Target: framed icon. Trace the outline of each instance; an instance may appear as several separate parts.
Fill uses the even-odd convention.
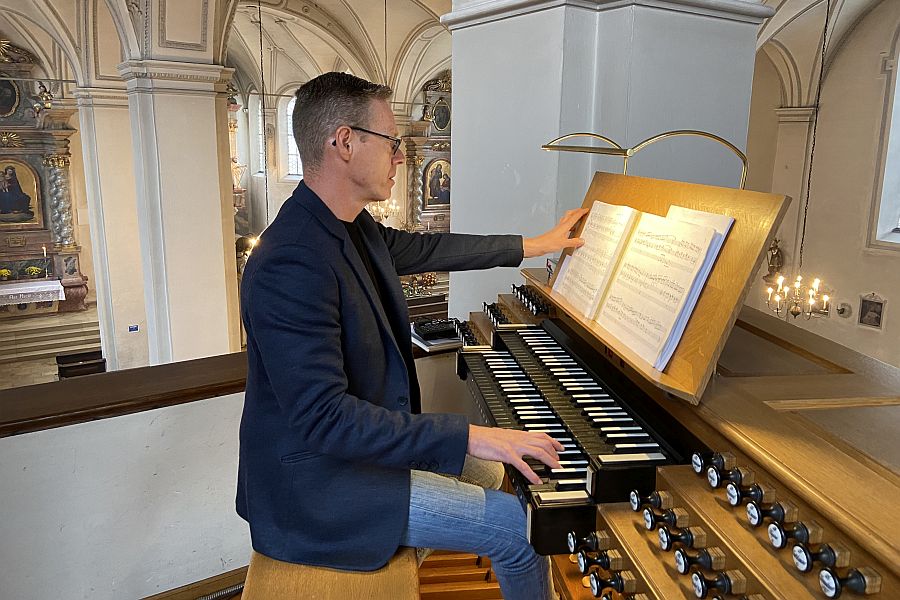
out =
[[[38,229],[43,228],[43,216],[40,198],[40,182],[38,173],[29,165],[21,161],[10,159],[0,159],[0,230]]]
[[[444,98],[440,98],[435,103],[433,109],[433,123],[436,130],[443,132],[449,128],[451,119],[451,111],[450,106]]]
[[[0,118],[4,117],[8,117],[15,113],[20,103],[20,91],[18,86],[14,81],[5,78],[9,77],[6,73],[0,72],[0,86]]]
[[[880,330],[883,328],[884,316],[886,300],[874,292],[860,297],[860,302],[858,314],[858,323],[863,326]]]
[[[451,166],[449,161],[444,159],[434,159],[427,166],[423,175],[424,203],[425,208],[449,208],[450,202],[450,192],[451,178],[450,176]]]

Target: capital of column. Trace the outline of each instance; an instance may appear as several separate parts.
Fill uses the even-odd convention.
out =
[[[67,168],[70,164],[70,155],[66,154],[48,154],[43,157],[42,162],[46,167],[61,168]]]
[[[780,123],[795,122],[812,122],[815,116],[816,111],[815,107],[786,107],[774,109]]]
[[[129,93],[137,92],[150,93],[157,91],[185,91],[194,93],[203,92],[222,94],[227,93],[226,86],[234,73],[234,69],[220,65],[156,60],[129,60],[118,65],[117,69],[125,82]]]
[[[575,7],[600,12],[634,6],[640,6],[684,12],[754,23],[761,23],[763,19],[771,17],[776,11],[771,7],[762,4],[762,0],[489,0],[481,2],[472,2],[468,0],[454,0],[454,10],[441,18],[441,22],[451,31],[517,16],[560,7]]]

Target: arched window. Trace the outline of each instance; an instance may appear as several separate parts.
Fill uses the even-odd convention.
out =
[[[267,167],[266,152],[266,141],[264,119],[263,104],[261,101],[257,103],[258,108],[257,115],[257,128],[258,158],[259,172],[265,171]]]
[[[297,145],[293,133],[293,111],[296,99],[292,98],[286,105],[284,116],[284,147],[286,148],[287,164],[287,176],[303,176],[302,165]]]
[[[900,249],[900,80],[896,66],[900,59],[900,42],[893,50],[894,61],[884,61],[882,72],[887,76],[886,100],[883,124],[884,134],[881,159],[883,167],[879,175],[881,180],[876,180],[876,202],[873,208],[869,243],[870,247],[890,248],[896,250]]]

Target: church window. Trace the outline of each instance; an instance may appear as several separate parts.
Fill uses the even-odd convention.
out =
[[[883,72],[885,72],[888,78],[886,105],[888,109],[885,114],[885,137],[883,155],[883,168],[881,180],[876,182],[876,202],[873,218],[872,227],[873,239],[869,239],[871,246],[886,248],[890,247],[900,249],[900,79],[897,75],[897,59],[891,61],[885,60]]]
[[[292,98],[286,105],[284,116],[284,145],[286,149],[287,161],[287,176],[303,176],[302,164],[296,142],[293,133],[292,119],[295,102],[295,98]]]

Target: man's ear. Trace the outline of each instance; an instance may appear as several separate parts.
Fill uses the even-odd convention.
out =
[[[349,159],[351,152],[351,144],[352,130],[347,126],[341,126],[335,131],[334,138],[332,141],[332,146],[336,148],[340,156],[345,160]]]

